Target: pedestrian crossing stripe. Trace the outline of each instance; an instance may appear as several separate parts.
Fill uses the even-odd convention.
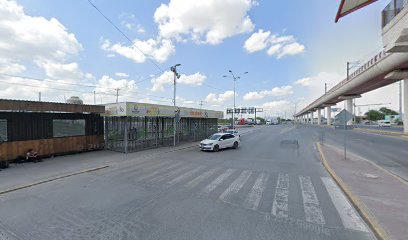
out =
[[[218,167],[212,168],[208,168],[202,165],[185,164],[182,162],[161,162],[153,165],[149,165],[143,169],[144,174],[137,177],[138,182],[144,180],[157,183],[162,182],[172,186],[185,181],[184,186],[190,189],[198,187],[202,187],[200,193],[207,195],[211,193],[218,188],[225,188],[217,198],[224,202],[231,203],[233,195],[238,195],[253,174],[255,179],[253,186],[249,186],[244,195],[243,202],[234,205],[241,205],[245,208],[257,211],[259,210],[261,201],[265,202],[264,198],[264,194],[268,187],[268,182],[272,178],[270,174],[263,172],[257,174],[250,170],[245,170],[241,171],[232,168],[224,169]],[[368,229],[355,210],[347,201],[337,201],[345,197],[336,184],[329,178],[322,178],[320,180],[324,184],[345,228],[366,233]],[[325,225],[326,223],[320,203],[310,176],[299,175],[297,177],[300,184],[297,188],[301,191],[304,220],[312,224]],[[289,209],[289,191],[297,190],[290,186],[290,181],[289,174],[285,173],[278,173],[273,198],[270,202],[270,214],[280,218],[290,218]],[[233,177],[229,185],[222,184],[228,179]],[[347,209],[346,216],[343,211]],[[206,184],[202,183],[210,182]]]

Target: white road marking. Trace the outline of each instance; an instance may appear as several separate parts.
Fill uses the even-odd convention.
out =
[[[259,204],[266,186],[269,177],[270,176],[262,172],[256,180],[251,190],[244,203],[244,207],[255,210],[258,209]]]
[[[209,170],[203,173],[199,176],[195,178],[189,182],[185,184],[185,186],[191,188],[197,186],[199,183],[203,181],[207,178],[214,174],[215,172],[219,171],[220,168],[215,168],[210,170]]]
[[[171,164],[173,162],[158,162],[160,163],[154,162],[154,164],[149,164],[146,166],[141,167],[142,172],[146,172],[157,169],[164,166]],[[131,175],[138,175],[134,173],[134,171],[130,172],[124,173],[118,173],[119,177],[122,178],[127,178],[129,177],[129,173],[131,173]]]
[[[274,199],[272,207],[272,214],[276,216],[281,217],[287,218],[288,216],[288,203],[289,183],[289,178],[288,174],[285,174],[279,173]]]
[[[191,168],[191,167],[190,163],[189,165],[183,166],[174,170],[169,172],[165,172],[162,174],[157,176],[150,180],[150,181],[155,182],[159,182],[176,175]]]
[[[367,227],[361,218],[356,211],[349,202],[345,196],[340,189],[332,179],[327,177],[320,177],[325,186],[334,205],[340,217],[344,227],[348,229],[365,232],[369,232]]]
[[[323,216],[315,190],[310,177],[308,176],[299,176],[300,186],[302,191],[302,195],[305,215],[306,219],[306,221],[313,223],[320,224],[325,224],[325,220]]]
[[[223,201],[227,201],[225,200],[230,196],[239,192],[239,191],[250,177],[252,173],[252,171],[250,171],[246,170],[242,172],[237,179],[233,181],[229,187],[220,195],[219,199]]]
[[[219,176],[202,190],[202,193],[207,194],[214,190],[214,189],[231,175],[237,170],[235,169],[227,169],[226,171]]]
[[[196,173],[200,171],[206,167],[203,166],[199,166],[195,168],[177,177],[172,180],[168,181],[167,183],[171,185],[176,184],[182,181],[187,178],[191,177],[192,176]]]
[[[185,163],[181,162],[176,162],[178,163],[171,164],[171,165],[164,168],[161,168],[148,174],[144,175],[141,176],[137,178],[137,182],[138,181],[144,180],[167,171],[177,167]]]

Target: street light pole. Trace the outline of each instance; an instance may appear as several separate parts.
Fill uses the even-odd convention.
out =
[[[224,75],[223,77],[231,78],[234,82],[233,85],[234,99],[232,115],[232,129],[235,129],[235,118],[234,120],[235,106],[236,102],[235,101],[236,89],[235,84],[236,80],[241,78],[241,76],[246,74],[249,72],[244,72],[244,73],[238,76],[234,75],[234,74],[230,69],[229,72],[232,75],[230,76]]]
[[[176,81],[180,76],[177,72],[177,67],[182,65],[180,64],[176,64],[170,68],[171,70],[174,74],[174,82],[173,80],[174,86],[173,100],[174,106],[174,113],[175,115],[173,125],[173,146],[176,146],[176,134],[177,116],[178,113],[176,107]]]

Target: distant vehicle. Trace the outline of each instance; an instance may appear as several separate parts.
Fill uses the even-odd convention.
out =
[[[229,133],[235,135],[233,136],[238,136],[240,139],[240,132],[236,130],[231,130],[233,129],[225,131],[225,133]]]
[[[269,125],[275,125],[279,123],[277,118],[270,118],[266,120],[266,124]]]
[[[212,151],[216,152],[220,150],[221,149],[228,148],[232,148],[236,149],[239,147],[240,143],[239,137],[229,133],[218,133],[214,134],[210,137],[200,142],[199,147],[201,150],[206,151]]]
[[[391,127],[391,123],[388,121],[381,120],[383,121],[379,121],[379,127]]]

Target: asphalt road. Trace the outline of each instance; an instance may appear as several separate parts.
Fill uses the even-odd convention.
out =
[[[61,239],[172,239],[176,240],[209,239],[279,239],[283,240],[296,239],[354,239],[374,239],[373,235],[335,185],[330,185],[331,180],[321,164],[313,144],[321,137],[316,129],[309,127],[296,127],[288,126],[264,126],[243,135],[240,149],[223,150],[216,153],[199,151],[196,147],[166,154],[158,157],[132,160],[98,171],[75,176],[17,191],[0,195],[0,239],[56,240]]]
[[[344,144],[344,133],[346,133],[346,149],[367,159],[372,161],[398,175],[408,181],[408,139],[403,139],[398,137],[358,131],[347,131],[330,129],[304,125],[302,128],[305,133],[316,138],[323,138],[323,140],[343,148]]]

